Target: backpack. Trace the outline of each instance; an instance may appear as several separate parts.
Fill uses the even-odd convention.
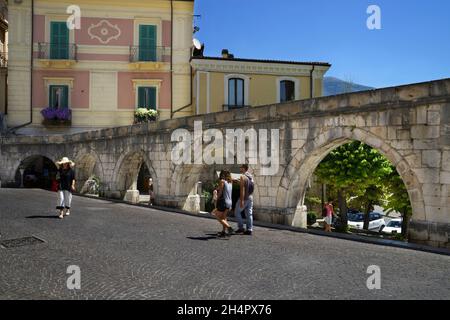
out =
[[[254,185],[253,178],[250,176],[246,174],[246,176],[248,179],[248,189],[249,195],[252,195],[254,191]]]

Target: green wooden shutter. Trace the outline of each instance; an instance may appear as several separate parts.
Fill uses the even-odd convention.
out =
[[[156,48],[156,26],[152,25],[139,25],[139,61],[157,61]]]
[[[149,87],[148,90],[149,99],[149,103],[148,108],[156,110],[156,88],[154,87]]]
[[[66,22],[51,22],[50,31],[50,59],[69,59],[69,31],[67,27]]]
[[[68,86],[62,86],[62,92],[61,107],[64,108],[68,108]]]
[[[55,105],[55,98],[56,100],[55,90],[52,89],[56,86],[54,86],[50,85],[49,88],[49,103],[51,108],[53,108]]]
[[[156,111],[156,103],[157,99],[156,94],[157,94],[156,89],[155,87],[139,87],[138,90],[138,107],[140,108],[155,109]]]
[[[49,88],[49,99],[50,107],[54,108],[58,98],[57,95],[57,90],[60,89],[61,97],[61,105],[58,106],[58,108],[68,108],[68,101],[69,95],[68,90],[68,86],[50,85]]]
[[[141,108],[145,108],[145,88],[143,87],[139,87],[138,90],[138,107]]]

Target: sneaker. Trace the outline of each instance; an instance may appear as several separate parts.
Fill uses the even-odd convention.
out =
[[[70,215],[70,211],[67,211],[65,214],[65,216],[69,216]]]
[[[58,217],[59,219],[63,219],[64,217],[63,213],[62,215],[61,213]]]
[[[252,235],[252,231],[248,230],[247,229],[244,233],[244,235],[250,235],[251,236]]]
[[[237,234],[244,234],[245,230],[243,229],[239,229],[234,232]]]

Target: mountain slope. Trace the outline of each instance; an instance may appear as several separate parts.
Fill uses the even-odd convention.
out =
[[[346,81],[333,77],[324,77],[323,86],[323,95],[326,96],[334,95],[351,92],[355,92],[375,89],[375,88],[362,85]]]

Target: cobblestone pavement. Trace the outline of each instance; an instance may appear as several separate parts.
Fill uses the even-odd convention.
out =
[[[41,244],[12,248],[0,248],[0,299],[320,299],[450,299],[450,257],[441,255],[360,243],[325,237],[256,227],[254,236],[233,235],[228,241],[213,236],[219,229],[218,223],[213,220],[98,200],[75,197],[72,215],[62,220],[54,218],[55,193],[38,190],[0,189],[0,241],[33,235],[46,240]],[[381,269],[381,290],[368,290],[366,283],[369,276],[366,272],[369,265],[378,265]],[[72,264],[81,268],[81,290],[68,290],[66,270]]]

